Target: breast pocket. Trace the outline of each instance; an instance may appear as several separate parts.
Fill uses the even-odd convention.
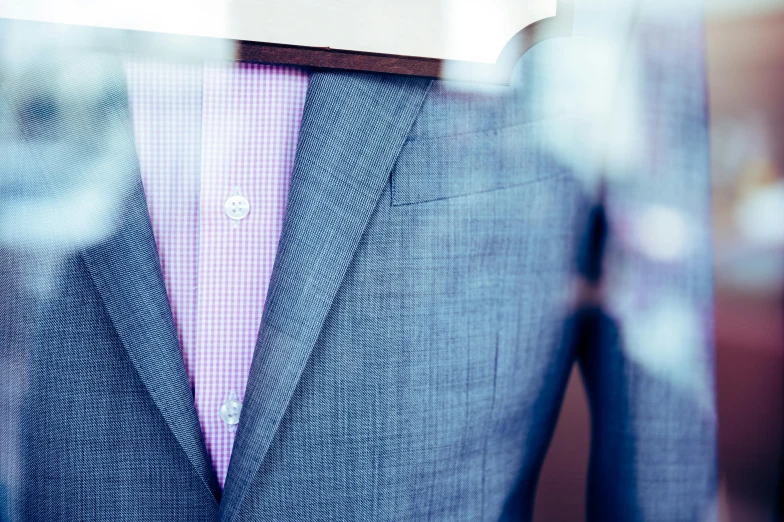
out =
[[[418,137],[405,142],[391,175],[392,204],[396,206],[421,203],[513,187],[570,174],[566,162],[561,159],[553,146],[555,139],[568,133],[570,117],[562,116],[526,122],[502,128],[429,138]]]

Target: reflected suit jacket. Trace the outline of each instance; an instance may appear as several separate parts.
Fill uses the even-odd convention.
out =
[[[573,364],[581,365],[593,417],[587,517],[593,521],[711,521],[715,490],[715,420],[709,327],[711,296],[709,221],[710,203],[703,53],[699,10],[690,5],[670,17],[657,13],[628,24],[577,3],[573,37],[541,42],[521,58],[511,87],[482,87],[430,79],[315,70],[307,95],[286,214],[225,488],[220,491],[203,441],[166,294],[140,179],[120,61],[83,52],[67,54],[59,63],[66,74],[88,77],[101,70],[101,89],[18,111],[24,93],[43,91],[52,78],[43,73],[26,74],[23,94],[14,90],[7,66],[0,80],[0,106],[5,154],[2,202],[20,226],[3,233],[2,276],[2,517],[22,521],[450,521],[530,520],[537,478]],[[607,174],[606,197],[611,228],[605,269],[622,297],[586,343],[570,342],[569,294],[585,226],[589,180]],[[663,261],[634,249],[635,238],[646,237],[648,208],[665,209],[688,225],[688,254]],[[585,81],[622,69],[623,59],[608,64],[601,47],[627,29],[634,66],[626,69],[631,103]],[[605,135],[603,98],[633,123],[616,132],[597,153],[592,140]],[[111,174],[89,161],[100,154],[111,157]],[[556,71],[570,57],[584,66]],[[594,37],[601,43],[592,48],[579,43]],[[634,240],[623,242],[627,224]],[[632,159],[611,154],[623,149]]]

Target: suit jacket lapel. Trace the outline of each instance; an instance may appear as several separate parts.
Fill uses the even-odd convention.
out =
[[[93,170],[71,166],[43,154],[38,155],[41,169],[56,198],[67,206],[69,202],[57,187],[92,184],[112,201],[114,222],[96,224],[96,229],[109,230],[108,237],[94,238],[94,242],[81,249],[81,255],[133,365],[168,426],[207,489],[218,499],[220,491],[205,445],[188,380],[164,283],[147,207],[136,156],[131,118],[128,109],[127,88],[119,59],[74,53],[61,56],[62,66],[100,81],[101,93],[93,92],[94,98],[77,99],[75,103],[65,103],[59,108],[77,135],[71,142],[85,147],[86,152],[72,144],[65,157],[73,160],[91,155],[92,150],[105,151],[103,156],[111,158],[111,167]],[[113,112],[101,118],[91,118],[88,111],[100,101]],[[98,99],[99,93],[107,99]]]
[[[220,496],[220,491],[212,464],[206,449],[168,300],[141,181],[138,175],[120,211],[123,218],[116,231],[108,240],[83,250],[82,256],[116,329],[137,372],[174,436],[206,487],[217,500]]]
[[[220,510],[222,522],[233,522],[242,501],[262,462],[319,333],[324,320],[395,161],[421,105],[430,83],[425,79],[356,74],[317,73],[312,76],[305,107],[285,218],[257,345],[245,394],[244,403]]]

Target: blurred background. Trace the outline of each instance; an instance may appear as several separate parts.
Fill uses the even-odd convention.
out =
[[[782,483],[784,424],[784,219],[784,0],[706,0],[706,34],[710,109],[716,298],[715,303],[715,333],[717,360],[720,477],[719,520],[723,522],[767,522],[783,520]],[[540,480],[535,515],[536,522],[585,520],[585,480],[588,464],[590,418],[578,372],[572,375],[559,422]]]

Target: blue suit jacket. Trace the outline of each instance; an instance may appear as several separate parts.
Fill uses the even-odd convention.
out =
[[[703,521],[711,518],[715,489],[715,435],[710,337],[687,329],[688,360],[655,358],[684,340],[652,329],[638,335],[627,314],[600,318],[588,343],[573,342],[565,289],[573,282],[578,246],[585,231],[586,179],[605,173],[609,207],[662,205],[682,213],[693,224],[688,257],[664,264],[631,254],[611,236],[607,270],[617,281],[643,281],[702,318],[710,318],[709,182],[703,58],[698,10],[686,8],[676,17],[618,26],[612,16],[577,7],[574,38],[544,42],[522,57],[512,88],[484,89],[426,79],[316,71],[309,86],[285,220],[225,489],[220,492],[204,445],[168,302],[138,171],[121,69],[113,59],[77,52],[21,75],[25,89],[14,88],[12,65],[0,77],[0,107],[5,155],[2,200],[7,209],[23,209],[1,245],[3,396],[3,476],[7,518],[23,521],[249,521],[253,520],[470,521],[530,519],[536,482],[572,365],[581,362],[593,414],[588,516],[593,521]],[[582,102],[604,96],[587,83],[555,75],[553,65],[585,51],[580,38],[613,41],[621,27],[631,28],[641,152],[636,161],[608,160],[590,141],[608,132]],[[45,92],[54,77],[64,82],[95,78],[99,88],[79,87],[71,97],[24,96]],[[590,52],[578,62],[598,69],[605,55]]]

